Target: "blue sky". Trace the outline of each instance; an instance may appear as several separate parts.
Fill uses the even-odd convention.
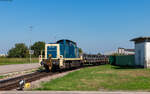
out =
[[[0,30],[1,34],[0,41],[0,53],[6,52],[9,49],[13,47],[15,43],[26,43],[28,46],[31,39],[33,44],[36,41],[45,41],[46,43],[53,42],[60,39],[70,39],[77,42],[78,46],[82,48],[86,53],[96,53],[100,52],[103,53],[115,50],[119,47],[134,48],[134,43],[129,41],[130,39],[141,36],[150,36],[150,0],[17,0],[7,1],[2,0],[0,3]],[[33,31],[32,29],[32,33],[28,27],[33,26]],[[4,51],[1,50],[4,49]]]

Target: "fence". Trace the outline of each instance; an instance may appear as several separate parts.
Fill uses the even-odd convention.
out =
[[[109,59],[110,64],[120,66],[135,66],[134,55],[121,55],[119,56],[110,56]]]

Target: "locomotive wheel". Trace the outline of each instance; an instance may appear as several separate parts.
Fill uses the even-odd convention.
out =
[[[44,64],[44,67],[46,72],[50,72],[49,67],[48,65]]]
[[[51,72],[55,72],[56,71],[56,67],[53,63],[51,67]]]
[[[56,70],[55,71],[55,66],[52,64],[51,66],[48,65],[44,65],[45,71],[48,72],[55,72]]]
[[[59,73],[62,73],[62,69],[59,69]]]
[[[80,63],[80,67],[83,67],[84,66],[83,63]]]

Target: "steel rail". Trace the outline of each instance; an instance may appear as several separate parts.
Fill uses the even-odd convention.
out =
[[[27,83],[37,80],[41,79],[41,78],[55,74],[57,73],[53,73],[49,72],[51,73],[41,72],[35,72],[33,73],[32,73],[24,75],[17,77],[12,78],[4,80],[1,80],[0,83],[0,91],[8,90],[17,89],[19,87],[19,83],[21,80],[25,80],[26,84]]]

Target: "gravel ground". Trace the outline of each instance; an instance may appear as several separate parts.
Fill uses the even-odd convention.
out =
[[[0,78],[0,80],[3,80],[16,77],[30,73],[32,73],[36,71],[37,70],[39,69],[38,68],[32,69],[31,69],[23,71],[16,72],[0,75],[4,77]]]
[[[0,66],[0,75],[2,75],[10,73],[23,71],[31,69],[38,68],[40,65],[37,63],[32,63],[30,64],[18,64],[8,65],[4,65]]]

